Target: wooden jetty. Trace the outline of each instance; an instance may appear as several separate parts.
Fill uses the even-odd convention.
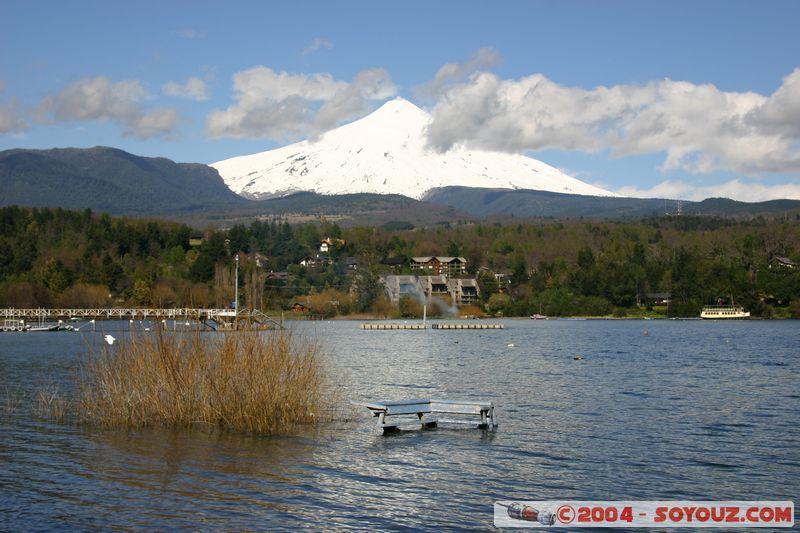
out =
[[[443,323],[441,324],[432,324],[432,329],[443,330],[485,330],[504,329],[504,324],[492,324],[470,323]]]
[[[361,323],[361,329],[370,330],[422,330],[428,327],[424,324],[418,324],[382,323]]]
[[[430,325],[430,328],[436,330],[492,330],[505,329],[503,324],[460,323],[435,323]],[[413,323],[409,324],[397,323],[362,323],[360,327],[364,330],[424,330],[428,328],[427,324],[423,323]]]
[[[362,405],[371,411],[373,416],[378,418],[378,426],[386,433],[398,431],[401,421],[394,419],[388,423],[386,419],[390,416],[406,415],[417,416],[417,422],[421,429],[432,428],[436,427],[439,422],[445,423],[464,424],[483,429],[494,429],[497,425],[494,418],[494,408],[492,402],[476,401],[463,401],[424,399],[411,399],[413,400],[390,401],[379,401],[366,403]],[[461,418],[449,419],[431,418],[437,415],[451,415],[473,417],[478,416],[480,421]]]
[[[238,311],[230,309],[198,308],[46,308],[27,309],[8,308],[0,310],[0,319],[5,325],[15,322],[57,320],[61,319],[84,320],[150,320],[195,321],[205,329],[219,330],[252,329],[272,328],[283,329],[283,324],[258,310],[242,309]]]

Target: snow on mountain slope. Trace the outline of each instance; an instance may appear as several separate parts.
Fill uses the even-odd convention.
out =
[[[405,99],[396,98],[364,118],[329,131],[316,141],[304,141],[269,151],[224,160],[212,164],[233,191],[246,197],[265,198],[284,195],[297,191],[309,191],[329,195],[355,193],[399,194],[420,199],[432,188],[449,186],[519,189],[530,189],[593,196],[617,196],[612,193],[580,181],[540,161],[528,157],[503,153],[455,148],[445,153],[438,153],[426,147],[425,130],[431,118],[427,113]]]

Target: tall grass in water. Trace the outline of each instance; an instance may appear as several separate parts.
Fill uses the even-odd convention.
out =
[[[52,383],[38,390],[34,398],[34,412],[39,418],[48,419],[58,422],[64,422],[68,414],[70,406],[64,395],[57,384]]]
[[[6,386],[4,395],[0,401],[0,414],[5,414],[9,415],[15,412],[20,406],[23,400],[23,393],[19,390],[12,391]]]
[[[331,415],[334,400],[328,376],[318,344],[294,339],[291,333],[280,331],[263,335],[256,332],[212,336],[198,334],[187,336],[158,333],[146,336],[136,336],[117,345],[89,354],[80,379],[79,412],[85,422],[102,425],[133,428],[154,425],[188,426],[202,424],[228,429],[263,434],[282,433],[296,425],[319,422]]]

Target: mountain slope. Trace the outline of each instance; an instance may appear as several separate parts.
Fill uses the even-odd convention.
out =
[[[329,195],[355,193],[400,194],[419,199],[433,188],[453,186],[541,190],[564,193],[599,196],[616,196],[609,192],[582,182],[540,161],[519,155],[476,150],[454,149],[442,154],[425,147],[425,130],[430,121],[430,115],[401,97],[387,103],[368,116],[330,131],[316,141],[304,141],[281,148],[247,156],[237,157],[212,164],[233,191],[249,198],[267,198],[299,191],[310,191]]]
[[[752,203],[716,198],[698,202],[657,199],[614,197],[596,197],[555,193],[546,191],[494,189],[461,187],[446,187],[429,191],[424,201],[458,208],[476,217],[511,216],[522,218],[536,217],[610,219],[635,218],[677,213],[679,204],[682,212],[687,215],[742,216],[773,215],[778,214],[794,216],[800,212],[800,200],[780,200]]]
[[[232,193],[225,185],[215,170],[205,165],[177,163],[167,159],[141,157],[114,148],[97,147],[88,149],[65,149],[35,150],[17,149],[0,152],[0,205],[14,204],[38,207],[86,208],[118,214],[143,214],[184,212],[205,209],[224,209],[246,205],[247,201]]]
[[[383,195],[364,193],[341,195],[321,195],[309,192],[301,192],[290,195],[257,201],[249,201],[247,207],[213,213],[197,213],[189,216],[183,215],[180,220],[202,228],[210,223],[218,226],[227,227],[237,223],[249,224],[255,217],[278,217],[293,223],[327,220],[334,221],[343,226],[379,226],[389,222],[406,222],[418,226],[424,226],[451,222],[472,220],[474,217],[456,207],[434,204],[399,195]]]

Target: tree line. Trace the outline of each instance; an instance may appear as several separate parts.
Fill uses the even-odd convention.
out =
[[[201,233],[177,222],[112,217],[87,210],[36,209],[11,206],[0,208],[0,307],[187,306],[229,307],[234,298],[234,257],[239,254],[239,292],[242,305],[268,310],[285,309],[298,301],[321,317],[358,312],[385,315],[398,312],[389,305],[379,283],[380,275],[411,272],[408,266],[387,266],[386,259],[433,255],[462,256],[468,260],[468,276],[478,279],[481,290],[480,312],[518,317],[538,313],[554,316],[587,315],[628,316],[654,309],[670,316],[698,316],[702,305],[735,302],[761,317],[800,317],[800,225],[795,221],[761,218],[743,219],[691,216],[662,217],[622,222],[566,220],[529,221],[517,223],[451,223],[422,228],[396,223],[378,227],[343,227],[328,222],[291,225],[277,218],[236,225],[226,230],[208,228]],[[319,253],[320,240],[332,238],[330,252]],[[299,265],[304,258],[312,258],[311,264]]]

